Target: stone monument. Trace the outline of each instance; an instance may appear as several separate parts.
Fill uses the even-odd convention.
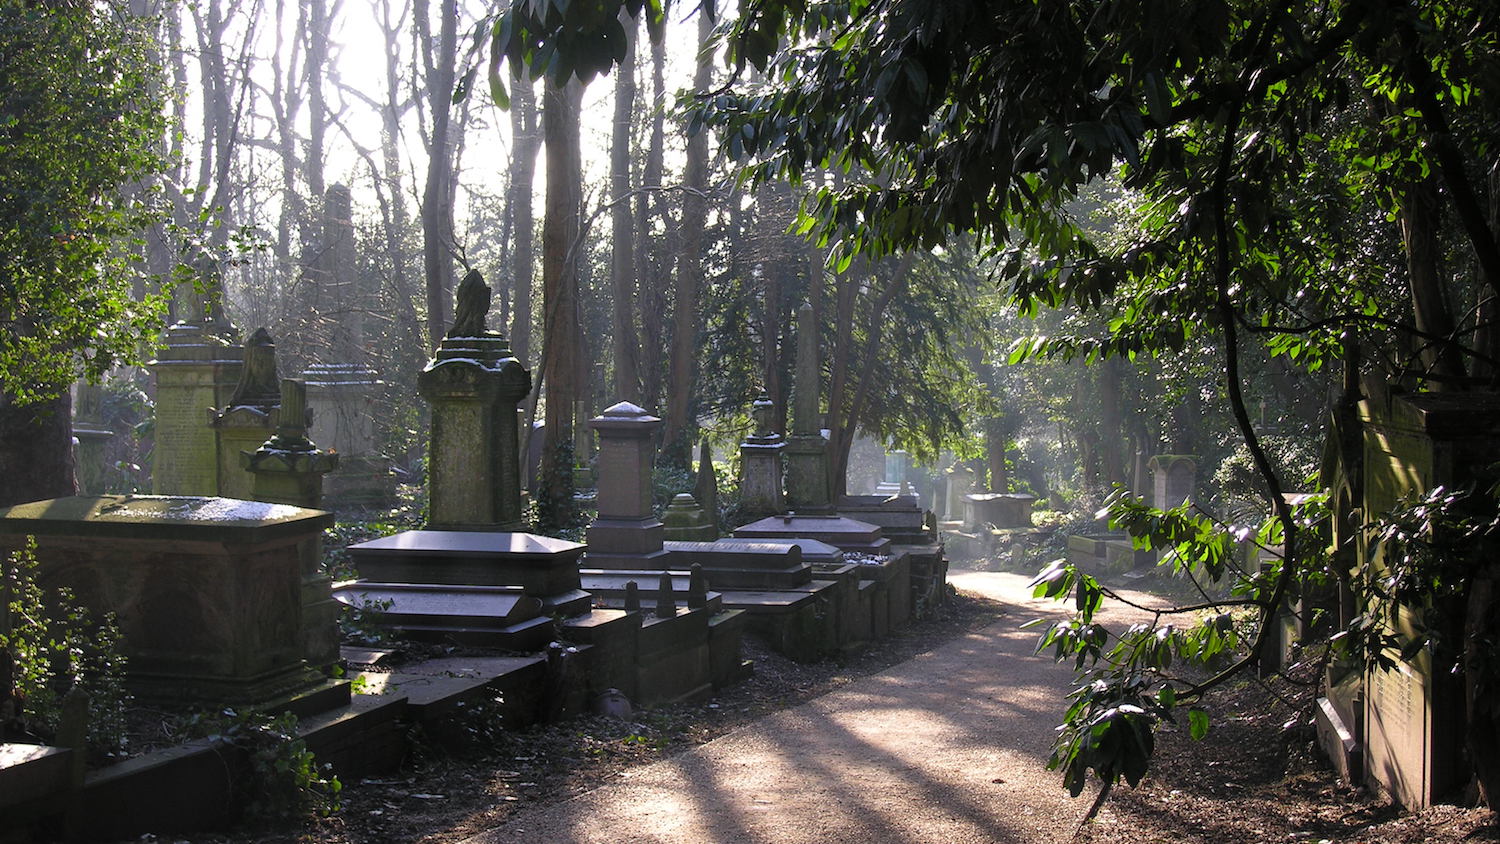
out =
[[[833,513],[828,452],[828,443],[821,432],[823,419],[820,410],[820,366],[818,358],[817,327],[811,305],[804,303],[798,311],[798,337],[795,380],[793,386],[793,430],[787,444],[786,485],[786,507],[800,514],[829,514]]]
[[[243,470],[252,480],[250,494],[244,497],[255,500],[313,509],[321,507],[323,476],[339,467],[340,455],[323,451],[307,437],[307,406],[305,385],[293,379],[282,379],[280,383],[278,422],[274,434],[252,451],[242,451],[238,456]]]
[[[225,497],[248,499],[256,497],[252,494],[253,477],[244,470],[240,456],[244,451],[257,449],[270,436],[276,425],[281,400],[274,342],[265,328],[258,328],[246,343],[239,380],[227,404],[211,411],[209,419],[217,440],[217,492]]]
[[[1152,477],[1152,505],[1159,509],[1168,509],[1177,506],[1192,497],[1196,481],[1196,463],[1194,457],[1186,455],[1163,454],[1154,456],[1149,460],[1147,465]]]
[[[653,436],[663,423],[660,419],[627,402],[619,402],[588,423],[598,434],[598,515],[587,528],[588,562],[593,567],[619,569],[651,569],[664,567],[668,555],[663,549],[663,525],[654,515],[651,484],[654,449]]]
[[[693,496],[695,502],[707,516],[708,524],[712,529],[712,536],[707,537],[710,541],[718,538],[719,515],[717,477],[713,464],[708,440],[704,438],[700,444],[698,471],[695,481]]]
[[[753,520],[785,511],[785,503],[782,488],[782,453],[786,446],[782,437],[771,430],[774,405],[766,394],[762,394],[753,404],[751,413],[756,431],[741,444],[741,473],[740,486],[742,519]]]
[[[213,409],[229,406],[242,369],[242,350],[231,341],[234,330],[223,304],[216,261],[203,255],[194,264],[198,277],[194,287],[174,303],[180,319],[167,329],[162,350],[148,366],[156,379],[156,417],[152,466],[152,489],[156,494],[215,495],[219,493],[217,433],[211,424]]]
[[[521,501],[519,483],[517,405],[531,390],[531,375],[514,356],[504,335],[485,328],[491,294],[478,271],[470,271],[457,290],[454,324],[418,378],[418,391],[433,407],[428,461],[429,529],[438,530],[512,531],[521,529]]]

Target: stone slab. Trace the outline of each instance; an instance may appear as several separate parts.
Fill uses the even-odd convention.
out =
[[[76,496],[26,503],[0,509],[0,535],[68,536],[73,537],[199,541],[220,544],[261,544],[330,527],[335,519],[332,513],[278,504],[219,497],[137,495],[106,495],[98,496]]]
[[[65,748],[28,744],[0,743],[0,808],[13,807],[65,793],[70,787],[73,751]]]
[[[805,538],[821,541],[844,550],[883,554],[891,543],[881,534],[879,526],[841,516],[783,515],[770,517],[736,528],[734,532],[735,538],[750,539],[788,539]]]
[[[538,617],[542,607],[540,599],[527,595],[520,586],[484,586],[383,583],[358,581],[339,585],[334,597],[346,604],[357,607],[372,603],[380,607],[378,612],[391,623],[424,618],[437,618],[473,626],[489,626],[497,628]]]
[[[517,532],[412,530],[348,547],[357,570],[367,579],[384,582],[502,586],[521,586],[531,595],[544,598],[579,588],[576,565],[585,548],[582,544]]]

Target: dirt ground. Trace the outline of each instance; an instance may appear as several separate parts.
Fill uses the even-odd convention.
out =
[[[498,825],[521,808],[565,800],[636,766],[648,764],[712,740],[766,714],[803,703],[992,623],[1018,623],[1026,619],[996,602],[961,593],[937,617],[912,625],[872,651],[846,663],[796,664],[747,642],[746,655],[757,663],[754,678],[703,704],[644,710],[624,721],[593,717],[518,732],[499,731],[490,743],[462,752],[418,746],[400,773],[346,784],[338,812],[280,832],[241,830],[231,835],[196,837],[194,841],[343,843],[396,841],[455,842]],[[1120,785],[1098,818],[1080,831],[1074,840],[1094,844],[1157,841],[1192,842],[1467,842],[1500,840],[1491,811],[1445,806],[1414,814],[1400,812],[1362,790],[1339,785],[1317,753],[1306,719],[1312,688],[1245,683],[1218,697],[1214,729],[1199,743],[1180,732],[1162,732],[1151,775],[1137,790]]]

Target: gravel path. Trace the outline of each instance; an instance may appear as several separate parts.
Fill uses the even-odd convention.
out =
[[[468,844],[507,842],[693,842],[939,842],[943,843],[1067,841],[1087,807],[1086,799],[1070,800],[1045,762],[1072,673],[1033,653],[1037,630],[1018,630],[1019,623],[1041,615],[1062,617],[1063,605],[1031,599],[1022,574],[954,571],[949,580],[960,589],[979,593],[1016,607],[1003,620],[897,666],[664,761],[627,772],[617,780],[564,802],[519,813],[500,827],[466,840]]]

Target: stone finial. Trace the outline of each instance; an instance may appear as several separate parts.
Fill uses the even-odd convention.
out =
[[[635,580],[627,581],[625,586],[624,609],[627,613],[640,613],[641,609],[641,603],[638,584]]]
[[[254,332],[245,345],[239,380],[229,403],[229,407],[248,406],[263,408],[275,407],[280,401],[282,391],[278,378],[275,343],[266,328],[261,327]]]
[[[707,606],[707,582],[701,565],[696,563],[691,566],[690,572],[687,604],[689,609],[699,609]]]
[[[766,438],[772,435],[772,425],[774,421],[774,404],[764,390],[752,404],[751,413],[755,426],[755,437]]]
[[[480,337],[486,333],[486,321],[491,303],[491,292],[478,271],[470,269],[456,291],[454,322],[446,336],[455,338],[464,337]]]
[[[663,571],[660,577],[654,617],[661,619],[676,617],[676,606],[672,578],[670,572]]]

